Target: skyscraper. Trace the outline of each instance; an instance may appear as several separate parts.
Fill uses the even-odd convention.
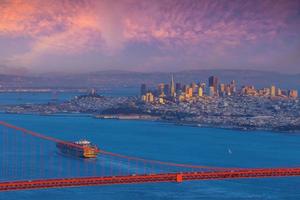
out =
[[[279,87],[277,90],[277,96],[281,96],[282,94],[281,89]]]
[[[293,98],[297,98],[298,96],[298,91],[293,89],[289,91],[289,97]]]
[[[175,89],[174,78],[172,74],[172,77],[170,85],[170,91],[171,97],[175,97]]]
[[[203,95],[206,89],[206,83],[199,83],[199,87],[201,87],[203,92]]]
[[[193,96],[193,88],[192,87],[188,87],[186,91],[186,97],[188,98],[192,98]]]
[[[219,95],[221,96],[225,96],[226,95],[226,91],[227,85],[226,85],[223,83],[222,82],[219,86]]]
[[[190,85],[183,85],[182,90],[184,92],[186,92],[189,86]]]
[[[236,93],[236,85],[237,85],[235,80],[232,80],[230,84],[230,90],[232,91],[230,91],[232,94]]]
[[[165,86],[164,83],[160,83],[160,85],[159,83],[157,87],[158,91],[158,95],[161,96],[165,96],[164,91]]]
[[[213,87],[214,89],[214,93],[217,93],[218,82],[218,78],[214,76],[210,76],[209,79],[209,87]]]
[[[276,96],[276,87],[273,85],[272,85],[270,90],[270,94],[272,97]]]
[[[220,84],[220,93],[226,92],[225,91],[225,84],[221,83],[223,84]]]
[[[170,88],[169,84],[165,84],[164,89],[164,93],[166,96],[170,96]]]
[[[147,92],[146,95],[146,102],[150,102],[150,103],[154,101],[154,96],[151,92]]]
[[[209,96],[213,97],[214,95],[215,97],[215,91],[213,86],[210,86],[209,89]]]
[[[198,90],[198,97],[202,97],[203,95],[203,91],[202,87],[199,87]]]
[[[176,87],[175,90],[176,88],[176,92],[178,95],[181,90],[182,90],[181,83],[176,83]]]

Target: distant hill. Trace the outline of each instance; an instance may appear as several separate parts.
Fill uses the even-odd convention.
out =
[[[157,84],[163,82],[169,83],[172,74],[173,74],[176,82],[181,82],[185,84],[193,82],[207,82],[209,76],[214,75],[218,77],[220,81],[226,83],[232,80],[236,80],[239,86],[246,85],[253,85],[257,87],[267,87],[273,84],[279,87],[286,88],[295,88],[300,89],[300,74],[291,75],[289,74],[284,74],[276,72],[251,70],[190,70],[172,73],[160,72],[153,72],[149,73],[135,72],[112,70],[114,71],[99,71],[91,73],[79,74],[45,74],[32,76],[0,75],[0,86],[7,88],[52,88],[89,88],[93,87],[98,88],[107,88],[112,89],[117,87],[119,88],[134,87],[138,88],[141,83],[145,83],[153,87]]]

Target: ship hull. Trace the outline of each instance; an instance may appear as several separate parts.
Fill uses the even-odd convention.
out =
[[[82,147],[71,144],[65,143],[57,143],[56,146],[62,154],[68,155],[83,158],[96,158],[99,152],[99,150],[94,148],[86,147]]]

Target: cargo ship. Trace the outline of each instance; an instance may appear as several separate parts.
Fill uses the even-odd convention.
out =
[[[97,156],[100,152],[99,148],[95,145],[91,144],[91,142],[86,140],[79,140],[81,141],[71,142],[60,142],[56,143],[56,147],[60,150],[60,152],[67,155],[79,157],[84,158],[96,158]]]

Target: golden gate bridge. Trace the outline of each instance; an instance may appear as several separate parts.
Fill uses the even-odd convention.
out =
[[[182,164],[152,160],[124,155],[103,150],[100,150],[100,156],[96,159],[85,159],[65,156],[59,154],[55,146],[57,142],[75,145],[72,143],[51,137],[0,121],[1,128],[0,131],[0,167],[0,191],[28,190],[48,188],[55,188],[108,185],[119,184],[134,184],[147,183],[170,182],[175,182],[179,183],[184,181],[207,180],[234,179],[257,178],[289,177],[296,176],[300,176],[300,167],[268,168],[238,168],[216,167]]]

